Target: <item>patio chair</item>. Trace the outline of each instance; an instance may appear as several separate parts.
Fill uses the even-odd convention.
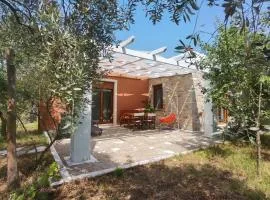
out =
[[[121,110],[120,112],[120,116],[119,120],[120,126],[124,125],[129,126],[129,124],[130,124],[133,113],[137,113],[136,112],[135,110]]]
[[[130,118],[130,116],[124,113],[122,114],[121,114],[119,119],[120,127],[121,125],[125,125],[129,124]]]
[[[154,113],[146,113],[145,117],[144,122],[148,127],[150,130],[151,126],[154,130],[155,129],[156,119],[156,114]]]
[[[159,119],[159,130],[161,130],[161,126],[166,126],[170,128],[172,128],[172,127],[176,121],[176,115],[173,113],[172,113],[167,116],[163,117]]]
[[[134,113],[132,118],[131,120],[131,124],[130,124],[132,127],[134,131],[136,129],[134,128],[140,129],[144,128],[143,127],[144,114],[143,112],[141,113]]]

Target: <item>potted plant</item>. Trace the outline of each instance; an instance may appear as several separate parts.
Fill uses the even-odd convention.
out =
[[[145,113],[154,113],[155,111],[154,107],[153,107],[149,101],[147,101],[146,103],[145,101],[144,112]]]

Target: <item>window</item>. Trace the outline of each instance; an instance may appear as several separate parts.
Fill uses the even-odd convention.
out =
[[[163,107],[163,91],[162,84],[157,85],[153,86],[153,98],[154,108],[157,109],[162,109]]]

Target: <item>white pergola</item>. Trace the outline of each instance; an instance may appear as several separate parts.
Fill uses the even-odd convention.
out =
[[[130,44],[135,40],[134,35],[126,40],[120,43],[119,46],[112,47],[112,59],[104,58],[101,59],[100,65],[102,69],[107,71],[116,73],[122,75],[127,75],[137,77],[142,77],[155,78],[169,76],[185,74],[196,72],[198,71],[193,63],[200,59],[203,55],[196,52],[197,58],[190,58],[190,53],[186,53],[182,54],[169,58],[163,57],[159,55],[163,53],[168,49],[166,47],[162,47],[152,51],[141,51],[129,49],[126,47]]]
[[[113,47],[112,52],[112,59],[105,58],[101,58],[100,65],[102,70],[103,70],[125,76],[129,76],[141,78],[143,77],[148,78],[155,78],[178,75],[193,73],[199,72],[198,71],[193,63],[205,56],[196,52],[196,58],[189,58],[190,54],[188,53],[182,54],[169,58],[163,57],[159,55],[163,53],[168,49],[165,46],[149,52],[133,50],[126,48],[136,38],[133,36],[120,43],[118,47]],[[91,137],[91,118],[92,112],[90,104],[87,104],[81,114],[77,128],[71,139],[71,147],[70,164],[76,164],[88,162],[97,162],[91,155],[90,149]],[[210,104],[205,106],[205,110],[210,113],[207,115],[207,119],[211,119],[210,114],[212,113]],[[210,133],[211,131],[212,121],[210,120],[206,122]],[[89,93],[84,96],[91,101],[92,97],[91,93]]]

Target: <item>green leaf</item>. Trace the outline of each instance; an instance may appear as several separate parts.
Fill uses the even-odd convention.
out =
[[[190,3],[191,7],[195,10],[199,10],[199,8],[194,0],[190,0]]]
[[[179,40],[180,43],[185,47],[186,47],[185,43],[181,40]]]
[[[186,6],[186,9],[190,15],[194,15],[196,13],[192,12],[192,10],[188,7],[190,6]]]
[[[193,35],[189,35],[185,38],[188,39],[189,39],[193,37]]]
[[[183,17],[185,24],[187,20],[184,14],[183,16]]]
[[[178,46],[174,48],[177,50],[182,50],[186,48],[183,46]]]
[[[192,38],[193,40],[194,46],[198,45],[197,44],[197,39],[196,38]]]
[[[186,17],[188,20],[189,22],[190,20],[190,19],[189,15],[185,12]]]

